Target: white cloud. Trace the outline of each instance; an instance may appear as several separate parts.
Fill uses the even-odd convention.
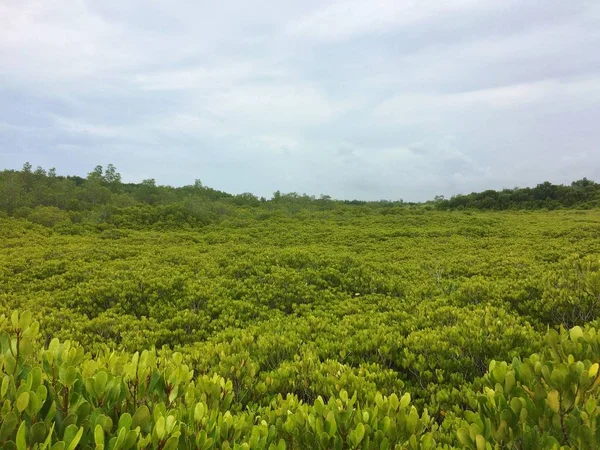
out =
[[[94,123],[89,123],[85,121],[58,116],[54,116],[54,121],[56,125],[69,134],[78,135],[84,135],[104,139],[106,138],[135,139],[140,136],[130,127],[110,125]]]
[[[171,70],[136,74],[132,81],[144,90],[205,90],[229,88],[233,85],[258,79],[277,80],[288,76],[288,72],[283,69],[269,68],[269,62],[255,61],[249,62],[239,62],[227,65],[212,65],[204,67],[196,67],[188,69]]]
[[[288,136],[278,135],[261,135],[256,140],[256,146],[259,150],[265,148],[279,154],[289,154],[297,149],[300,145],[297,139]]]
[[[57,0],[47,0],[41,1],[26,0],[0,5],[0,15],[3,19],[0,31],[0,55],[2,59],[1,72],[33,79],[59,79],[63,77],[77,77],[85,75],[93,75],[111,68],[129,67],[137,62],[135,55],[126,50],[126,31],[120,26],[108,23],[89,13],[83,1]]]
[[[455,0],[451,1],[425,0],[345,0],[330,4],[290,24],[287,28],[287,33],[330,41],[341,40],[366,33],[380,33],[405,26],[419,24],[443,17],[447,17],[467,11],[491,9],[500,6],[497,2],[486,0]]]
[[[144,128],[145,132],[150,134],[158,132],[164,134],[174,136],[178,135],[191,136],[207,136],[221,138],[234,135],[233,131],[229,129],[220,121],[215,118],[208,115],[204,115],[189,113],[180,113],[162,118],[144,124]]]
[[[397,95],[390,99],[385,101],[374,110],[373,121],[388,124],[425,124],[445,120],[448,114],[467,114],[484,110],[488,112],[495,110],[521,110],[539,103],[550,104],[559,100],[574,101],[585,103],[590,102],[594,103],[600,100],[600,77],[564,81],[554,80],[545,80],[449,94],[416,94],[410,93]]]
[[[342,112],[345,108],[344,102],[332,102],[316,88],[299,84],[301,85],[257,86],[240,87],[217,95],[211,108],[218,114],[225,115],[252,122],[260,122],[264,127],[285,126],[295,127],[311,124],[319,124],[331,119],[337,114]]]

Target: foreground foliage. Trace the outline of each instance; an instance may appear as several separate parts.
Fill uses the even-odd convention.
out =
[[[105,350],[92,358],[78,345],[68,341],[61,343],[55,338],[46,348],[38,349],[38,322],[31,322],[31,314],[14,312],[9,323],[5,316],[0,316],[2,382],[1,386],[2,420],[0,427],[0,444],[6,449],[47,448],[62,449],[88,448],[118,450],[151,448],[155,449],[222,448],[392,448],[399,444],[413,448],[432,448],[436,444],[427,429],[432,425],[428,415],[419,416],[415,407],[410,405],[410,395],[384,397],[377,393],[373,402],[360,407],[355,394],[350,398],[344,390],[338,398],[331,397],[326,404],[320,396],[311,406],[302,402],[294,395],[279,396],[266,407],[243,410],[237,402],[231,381],[215,375],[198,377],[184,364],[180,353],[146,351],[132,355]]]
[[[224,448],[256,449],[317,448],[340,448],[380,449],[395,448],[427,449],[436,447],[435,432],[438,428],[426,410],[420,415],[411,402],[410,394],[383,396],[378,392],[371,401],[358,402],[356,391],[351,398],[344,389],[326,401],[320,396],[310,405],[294,395],[277,396],[267,406],[242,409],[231,381],[216,375],[195,377],[179,352],[149,350],[131,355],[106,349],[91,357],[76,343],[54,339],[45,348],[39,345],[39,326],[28,311],[20,314],[15,310],[10,319],[0,315],[0,362],[2,414],[0,425],[0,443],[3,449],[65,449],[86,448],[98,450]],[[574,327],[567,333],[547,332],[545,351],[522,360],[515,358],[512,363],[491,361],[489,372],[484,377],[484,389],[478,396],[478,412],[465,411],[465,425],[456,432],[461,446],[478,450],[489,448],[597,448],[600,443],[600,433],[597,426],[600,410],[598,389],[600,378],[598,359],[600,355],[600,334],[593,328]]]

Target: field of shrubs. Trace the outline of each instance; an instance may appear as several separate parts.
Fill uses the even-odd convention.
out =
[[[597,448],[600,444],[599,412],[600,313],[600,212],[571,210],[491,212],[396,209],[393,213],[339,208],[328,210],[300,210],[293,214],[255,212],[228,216],[200,227],[161,228],[125,225],[89,227],[62,223],[45,225],[14,214],[0,219],[0,443],[2,449],[246,449],[399,449],[462,448],[482,449]]]

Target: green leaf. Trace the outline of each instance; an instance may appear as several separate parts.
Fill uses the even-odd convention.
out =
[[[17,369],[17,362],[15,358],[11,355],[9,355],[4,357],[4,371],[7,373],[11,373],[11,374],[15,373],[16,367]]]
[[[510,394],[516,385],[516,381],[515,376],[513,372],[508,372],[505,377],[504,386],[504,392],[508,394]]]
[[[400,404],[401,408],[406,408],[409,406],[411,399],[410,393],[407,392],[402,396],[400,400]]]
[[[560,341],[560,337],[557,331],[553,329],[552,329],[547,332],[547,333],[545,337],[547,343],[551,345],[556,345]]]
[[[561,364],[554,368],[551,373],[550,380],[554,383],[559,387],[563,386],[569,375],[569,370],[565,364]]]
[[[83,427],[81,427],[69,445],[66,450],[75,450],[80,441],[84,431]]]
[[[94,390],[96,394],[98,397],[102,397],[106,391],[108,379],[108,374],[104,371],[99,371],[94,378]]]
[[[499,384],[504,384],[504,380],[507,372],[507,366],[506,362],[500,362],[502,363],[497,363],[492,371],[492,374],[496,382],[501,383]]]
[[[104,446],[105,444],[105,438],[104,431],[101,425],[97,424],[94,430],[94,441],[96,445],[99,445]]]
[[[26,357],[32,355],[34,351],[33,346],[30,339],[26,337],[24,337],[20,340],[19,345],[19,350],[20,354],[22,357]]]
[[[25,422],[22,422],[18,430],[16,437],[16,444],[17,450],[27,450],[26,435],[27,431]]]
[[[63,437],[64,443],[65,441],[66,450],[74,450],[78,444],[83,434],[83,427],[78,429],[76,425],[72,424],[67,426],[64,433]]]
[[[339,393],[339,398],[343,401],[341,402],[347,403],[348,401],[348,394],[346,390],[341,390]]]
[[[396,411],[398,408],[398,407],[400,404],[399,400],[396,394],[394,393],[393,393],[388,397],[388,401],[392,411]]]
[[[36,416],[40,409],[42,405],[36,393],[34,392],[30,392],[28,405],[27,410],[27,414],[31,417]]]
[[[132,418],[130,414],[129,413],[125,413],[120,416],[118,423],[118,429],[124,428],[127,432],[131,429],[132,422]]]
[[[523,404],[520,398],[514,397],[513,397],[510,402],[510,406],[514,413],[518,415],[521,411],[523,407]]]
[[[125,439],[121,447],[124,450],[128,450],[135,445],[136,440],[137,441],[139,434],[137,430],[130,430],[127,434]]]
[[[64,426],[73,425],[77,424],[78,417],[77,414],[73,413],[71,413],[65,418],[64,419],[62,425]]]
[[[10,376],[6,375],[3,378],[2,383],[0,389],[0,400],[4,399],[8,391],[8,390],[10,383]]]
[[[328,434],[323,432],[318,434],[319,440],[321,447],[325,448],[329,448],[329,442],[330,438]]]
[[[585,406],[585,410],[589,415],[593,414],[597,407],[597,401],[593,398],[589,398],[586,402]]]
[[[579,326],[575,326],[569,331],[570,337],[572,341],[576,341],[577,339],[582,338],[584,333],[583,332],[582,328]]]
[[[415,433],[417,428],[418,421],[419,419],[418,414],[414,408],[415,407],[413,407],[406,420],[406,426],[407,430],[411,433]]]
[[[11,316],[11,322],[13,326],[15,329],[19,328],[19,315],[18,311],[14,311]]]
[[[29,392],[23,392],[18,398],[16,402],[16,406],[19,413],[22,413],[27,407],[29,403]]]
[[[363,424],[361,423],[359,423],[354,430],[356,434],[356,440],[355,444],[358,446],[364,437],[365,433],[365,428]]]
[[[32,321],[32,315],[30,311],[24,311],[21,315],[20,319],[19,320],[19,328],[22,330],[26,330],[24,329],[28,328]]]
[[[179,438],[175,436],[172,436],[174,437],[169,438],[165,444],[163,448],[163,450],[176,450],[179,442]]]
[[[203,403],[197,403],[194,410],[194,419],[197,423],[201,423],[202,419],[204,416],[205,412],[205,408]]]
[[[459,428],[457,431],[457,436],[461,444],[466,447],[471,447],[473,443],[468,430],[464,428]]]
[[[77,372],[76,367],[70,366],[64,369],[62,367],[59,373],[59,378],[62,384],[68,387],[72,387],[75,382],[77,378]]]
[[[8,440],[12,434],[16,427],[18,422],[18,419],[15,413],[11,411],[3,418],[2,424],[0,427],[0,441],[4,442]]]
[[[156,422],[154,426],[154,429],[159,440],[162,440],[165,436],[165,421],[164,416],[161,416]]]
[[[547,394],[546,402],[549,407],[554,413],[558,413],[560,408],[559,393],[557,390],[553,390]]]
[[[174,387],[169,394],[168,398],[169,402],[170,403],[171,403],[177,398],[179,389],[179,387],[178,385]]]
[[[421,448],[424,449],[431,449],[435,448],[435,441],[431,433],[427,433],[422,437],[421,442]]]
[[[476,437],[475,442],[476,440],[476,446],[477,450],[485,450],[486,448],[486,443],[485,439],[482,435],[478,434]]]
[[[48,346],[48,350],[52,353],[56,353],[59,351],[60,347],[60,342],[58,338],[53,338],[50,342]]]
[[[126,434],[127,432],[125,428],[122,428],[118,429],[118,434],[116,438],[111,439],[109,446],[112,450],[122,450],[121,447],[122,444],[125,440]]]
[[[47,433],[47,425],[43,422],[37,422],[32,426],[30,431],[31,441],[32,444],[38,443],[42,443],[46,439]]]
[[[139,426],[142,430],[146,429],[150,422],[151,417],[150,412],[147,406],[143,405],[138,408],[134,414],[132,418],[132,422],[131,426],[135,429]]]
[[[54,422],[51,426],[46,438],[42,446],[42,449],[47,449],[49,446],[51,442],[54,430],[55,425]]]

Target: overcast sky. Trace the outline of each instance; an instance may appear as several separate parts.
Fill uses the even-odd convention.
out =
[[[354,0],[342,2],[261,0],[180,1],[166,0],[0,0],[0,168],[20,168],[25,161],[48,168],[55,166],[59,174],[87,174],[95,165],[113,163],[129,183],[152,177],[160,184],[186,185],[198,178],[206,185],[233,193],[249,192],[270,197],[275,190],[325,194],[338,198],[426,200],[437,194],[449,195],[494,188],[534,185],[545,180],[563,184],[586,176],[600,182],[600,0]]]

